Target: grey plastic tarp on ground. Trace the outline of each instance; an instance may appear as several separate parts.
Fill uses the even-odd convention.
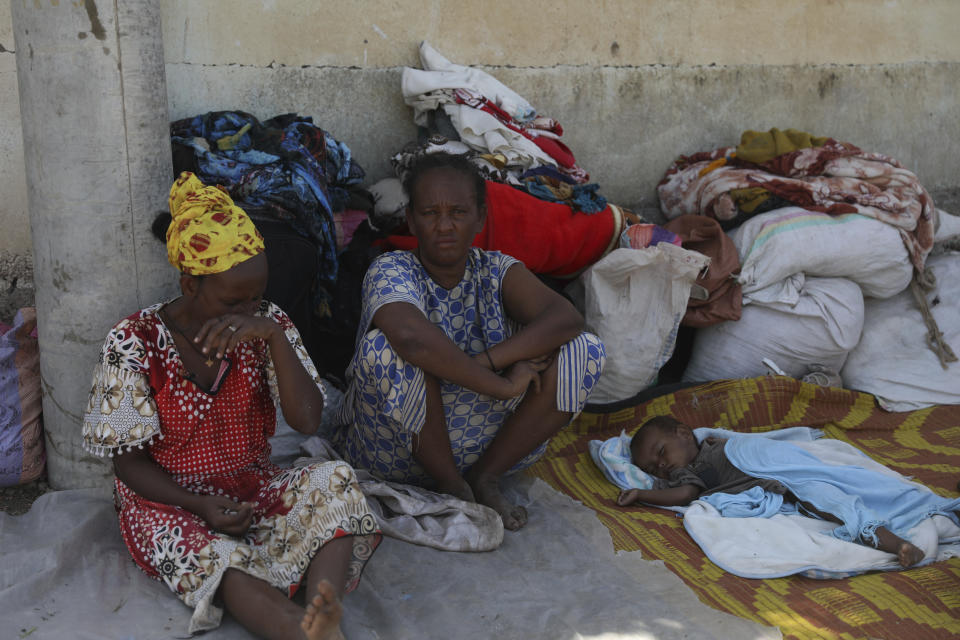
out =
[[[538,480],[520,476],[506,481],[508,495],[527,507],[531,518],[524,530],[507,533],[500,549],[483,553],[451,553],[386,538],[369,563],[358,589],[345,598],[344,633],[351,640],[425,638],[633,639],[780,638],[781,632],[717,611],[699,602],[693,592],[658,561],[644,561],[638,553],[614,553],[609,533],[590,510]],[[163,584],[147,578],[132,562],[120,538],[111,499],[92,490],[57,491],[40,497],[29,513],[19,516],[0,515],[0,635],[4,638],[99,640],[185,638],[190,612]],[[234,620],[225,615],[223,626],[202,636],[211,640],[251,638]]]

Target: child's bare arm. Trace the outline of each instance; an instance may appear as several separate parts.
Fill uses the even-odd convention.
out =
[[[622,490],[617,499],[617,505],[626,506],[638,502],[663,506],[685,506],[697,498],[702,491],[700,487],[692,484],[686,484],[665,489],[652,489],[648,490],[636,489]]]

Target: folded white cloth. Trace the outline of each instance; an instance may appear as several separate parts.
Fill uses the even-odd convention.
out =
[[[621,434],[605,441],[591,440],[588,444],[591,457],[609,481],[623,490],[634,488],[641,489],[651,489],[653,485],[653,478],[631,463],[630,443],[631,439],[624,430]]]
[[[496,104],[518,122],[526,122],[535,116],[536,112],[527,100],[491,75],[477,68],[452,63],[438,52],[428,42],[422,41],[419,48],[422,70],[405,67],[402,73],[401,82],[402,93],[407,103],[413,97],[437,91],[455,89],[470,89],[482,95]],[[425,125],[426,121],[416,120],[418,124]]]
[[[629,444],[632,437],[622,430],[621,434],[605,441],[593,440],[588,443],[591,458],[610,482],[622,489],[652,489],[654,479],[632,464]],[[762,437],[779,440],[810,442],[822,436],[821,430],[804,427],[792,427],[761,433],[742,433],[720,428],[698,428],[693,431],[698,443],[708,438],[729,439],[735,437]]]

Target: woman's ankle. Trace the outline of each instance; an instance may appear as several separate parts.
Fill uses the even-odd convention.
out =
[[[475,500],[473,492],[470,485],[463,477],[459,475],[441,480],[436,480],[436,484],[437,492],[450,495],[468,502],[474,502]]]

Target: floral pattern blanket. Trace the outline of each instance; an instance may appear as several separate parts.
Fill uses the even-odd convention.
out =
[[[739,224],[751,216],[777,206],[795,205],[809,210],[833,214],[858,213],[890,224],[898,228],[915,267],[922,274],[926,257],[932,248],[938,215],[932,199],[915,175],[890,156],[866,152],[849,143],[829,139],[822,146],[797,149],[760,163],[752,163],[737,157],[735,147],[724,147],[680,157],[672,164],[657,187],[662,211],[669,220],[688,214],[699,214],[717,219],[726,228]]]

